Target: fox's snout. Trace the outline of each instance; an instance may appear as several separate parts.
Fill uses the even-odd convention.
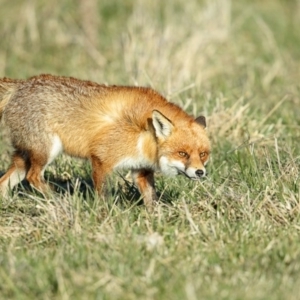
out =
[[[195,171],[195,173],[199,178],[205,176],[205,171],[201,169],[199,169]]]
[[[206,172],[205,168],[198,169],[192,168],[194,167],[190,167],[181,172],[180,172],[187,176],[190,179],[195,180],[199,180],[201,178],[206,176]]]

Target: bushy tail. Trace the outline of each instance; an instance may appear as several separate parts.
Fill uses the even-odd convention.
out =
[[[15,80],[7,78],[3,78],[1,79],[0,80],[0,119],[2,116],[2,114],[13,93],[16,89],[18,84],[21,80]]]

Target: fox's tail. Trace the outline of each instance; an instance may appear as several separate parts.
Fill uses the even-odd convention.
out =
[[[3,78],[1,79],[0,80],[0,119],[1,119],[3,111],[4,111],[5,107],[6,106],[17,87],[19,82],[22,80],[15,80],[7,78]]]

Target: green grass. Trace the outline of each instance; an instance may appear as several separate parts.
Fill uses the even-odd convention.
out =
[[[127,172],[111,175],[105,197],[95,201],[90,181],[90,167],[88,163],[61,155],[47,170],[46,175],[52,181],[63,184],[67,181],[75,192],[71,194],[54,194],[44,198],[25,188],[19,187],[9,199],[0,201],[0,299],[7,299],[286,299],[299,299],[300,289],[300,112],[300,51],[300,2],[295,0],[237,1],[224,0],[204,1],[132,1],[58,1],[14,1],[2,0],[0,14],[0,77],[24,78],[46,72],[92,80],[101,83],[151,86],[192,114],[205,114],[208,118],[208,131],[212,141],[212,155],[208,168],[209,176],[199,184],[182,178],[167,178],[157,175],[156,184],[162,200],[153,213],[149,213],[138,201],[132,184],[124,179]],[[8,134],[2,128],[0,142],[1,152],[0,169],[3,173],[9,165],[10,153]]]

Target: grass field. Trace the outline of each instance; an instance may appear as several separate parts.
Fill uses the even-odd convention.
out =
[[[78,0],[26,1],[0,0],[0,77],[25,78],[42,73],[58,74],[92,80],[100,83],[151,86],[193,115],[204,114],[208,120],[208,130],[212,143],[212,155],[208,168],[209,176],[200,183],[190,182],[183,178],[167,178],[157,175],[156,182],[161,200],[155,212],[149,213],[136,199],[133,185],[125,180],[126,172],[109,177],[105,202],[95,201],[90,182],[90,166],[87,162],[64,156],[59,157],[47,170],[46,175],[52,182],[68,183],[74,192],[51,195],[46,199],[19,186],[10,199],[0,200],[0,299],[273,299],[299,299],[300,291],[300,19],[300,1],[267,0],[157,1]],[[1,129],[0,148],[1,152],[0,171],[4,172],[9,164],[11,148],[5,130]]]

